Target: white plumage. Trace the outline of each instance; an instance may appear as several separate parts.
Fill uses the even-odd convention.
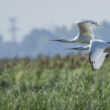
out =
[[[68,43],[76,43],[89,44],[90,42],[90,40],[94,39],[93,28],[94,26],[98,26],[98,23],[94,21],[90,20],[79,20],[81,21],[76,21],[77,27],[78,25],[79,32],[77,36],[73,39],[69,40],[64,39],[54,40],[50,40],[52,41],[56,41]]]
[[[106,56],[109,52],[108,50],[108,52],[104,52],[104,50],[108,48],[110,45],[110,44],[106,42],[101,40],[95,40],[97,39],[93,40],[92,40],[90,44],[89,55],[89,59],[92,66],[93,70],[99,70],[99,69],[102,65]]]
[[[102,40],[96,39],[92,40],[91,39],[90,45],[86,46],[81,46],[83,47],[79,46],[81,47],[70,48],[68,49],[81,50],[89,50],[89,59],[93,70],[99,70],[102,65],[107,54],[109,54],[110,50],[110,43],[106,42]]]
[[[58,40],[50,40],[52,41],[56,41],[68,43],[75,43],[90,44],[86,46],[80,46],[72,48],[68,48],[70,49],[81,50],[89,50],[89,59],[93,70],[99,70],[99,69],[102,65],[106,56],[110,51],[110,42],[106,42],[102,40],[96,39],[94,39],[93,27],[96,26],[98,26],[98,23],[94,21],[90,20],[79,20],[81,21],[77,21],[76,23],[78,27],[79,31],[78,35],[73,39],[71,40],[60,39]]]

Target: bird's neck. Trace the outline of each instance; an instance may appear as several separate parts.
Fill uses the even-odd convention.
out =
[[[77,35],[74,39],[68,40],[68,42],[73,43],[77,43],[78,42],[78,38]]]
[[[63,38],[62,42],[69,43],[76,43],[77,41],[77,39],[68,40],[64,39]]]

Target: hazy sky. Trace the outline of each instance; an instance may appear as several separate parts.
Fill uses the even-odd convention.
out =
[[[9,39],[10,37],[10,33],[8,32],[10,25],[9,18],[15,16],[17,16],[17,26],[19,29],[18,36],[19,39],[23,37],[26,34],[33,28],[35,27],[40,28],[50,28],[55,25],[65,25],[69,27],[77,20],[80,19],[85,19],[83,18],[95,20],[99,22],[100,22],[104,19],[110,21],[110,0],[0,0],[0,34],[1,34],[6,38],[4,39]]]

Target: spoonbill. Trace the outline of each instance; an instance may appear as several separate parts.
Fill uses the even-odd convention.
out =
[[[68,49],[81,50],[89,50],[89,60],[91,64],[93,70],[96,71],[94,70],[99,70],[103,63],[106,56],[107,55],[110,53],[110,42],[106,42],[102,40],[96,39],[90,41],[90,45],[85,46],[81,46],[72,48],[68,48]]]
[[[94,39],[93,27],[96,26],[98,26],[98,23],[96,21],[90,20],[79,20],[81,21],[76,21],[76,23],[78,27],[79,31],[78,35],[74,38],[70,40],[63,39],[53,40],[49,40],[52,41],[56,41],[68,43],[74,43],[89,44],[90,42],[90,40]]]

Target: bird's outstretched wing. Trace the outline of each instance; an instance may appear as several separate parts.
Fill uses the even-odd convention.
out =
[[[92,40],[90,44],[91,46],[89,52],[89,59],[92,66],[93,71],[94,70],[98,70],[101,66],[104,61],[105,57],[108,53],[109,52],[104,52],[105,49],[109,46],[110,46],[110,44],[107,43],[101,40]]]
[[[90,20],[79,20],[81,21],[76,21],[77,26],[78,24],[79,33],[79,37],[83,37],[93,39],[94,37],[93,30],[92,32],[92,27],[97,26],[98,26],[98,23],[94,21]]]
[[[102,65],[104,61],[105,57],[107,54],[108,53],[101,53],[101,55],[97,60],[96,62],[95,62],[91,65],[93,70],[96,70],[94,71],[98,70],[99,70],[99,69]]]

